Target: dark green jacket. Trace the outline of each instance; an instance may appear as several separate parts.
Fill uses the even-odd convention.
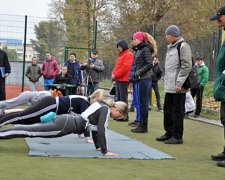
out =
[[[33,82],[37,82],[42,75],[41,72],[41,68],[37,65],[29,65],[27,68],[25,75],[28,77],[29,81]]]
[[[220,50],[216,60],[216,79],[214,85],[214,99],[217,101],[225,102],[225,40]]]

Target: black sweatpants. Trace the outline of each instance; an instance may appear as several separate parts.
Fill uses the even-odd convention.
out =
[[[177,139],[182,139],[183,133],[183,125],[185,109],[185,104],[186,94],[184,93],[167,93],[165,94],[164,105],[164,128],[166,132],[166,134],[165,135],[169,137],[174,137]]]
[[[122,101],[126,103],[128,103],[128,90],[129,82],[122,82],[116,81],[116,101]]]
[[[6,100],[5,86],[5,78],[0,77],[0,101]]]
[[[40,118],[41,116],[46,114],[51,111],[56,112],[57,106],[56,102],[56,98],[51,96],[47,96],[39,101],[35,104],[24,110],[19,112],[15,112],[7,114],[0,118],[0,127],[1,127],[7,124],[31,124],[38,123],[40,122]]]
[[[59,137],[73,133],[78,134],[80,134],[84,132],[86,125],[87,121],[86,121],[79,115],[76,116],[65,114],[56,117],[56,119],[50,122],[46,123],[41,123],[30,125],[23,125],[11,128],[8,128],[0,130],[0,139],[7,139],[23,137],[35,137],[52,138]]]
[[[200,88],[195,88],[191,89],[191,94],[194,99],[195,97],[196,95],[196,106],[195,115],[200,115],[202,108],[202,102],[204,87],[198,87]]]
[[[221,102],[220,111],[220,115],[221,123],[223,124],[224,128],[224,140],[225,138],[225,102]]]

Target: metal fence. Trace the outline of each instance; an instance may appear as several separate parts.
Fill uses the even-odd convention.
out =
[[[215,79],[215,61],[216,55],[218,48],[218,40],[217,33],[214,32],[204,37],[199,37],[186,42],[190,45],[192,51],[192,55],[194,59],[198,56],[200,56],[204,58],[204,61],[209,70],[209,80],[212,81]],[[166,52],[167,50],[167,44],[165,41],[164,43],[160,43],[159,50],[159,57],[161,65],[161,66],[164,70]],[[156,39],[157,41],[157,36]]]
[[[8,55],[10,60],[13,64],[12,69],[12,73],[7,80],[7,84],[15,84],[19,86],[23,86],[24,81],[26,86],[28,82],[24,75],[27,64],[34,55],[40,58],[39,60],[40,66],[43,60],[40,55],[33,47],[31,40],[37,40],[37,34],[34,30],[36,25],[37,26],[41,24],[39,23],[44,21],[48,22],[55,21],[44,17],[35,17],[0,14],[0,48],[4,48],[7,47]],[[190,44],[194,58],[199,55],[204,57],[205,63],[208,66],[210,78],[209,79],[213,81],[215,77],[215,56],[218,48],[217,45],[218,40],[217,33],[211,33],[206,36],[193,39],[190,41],[186,41]],[[49,44],[48,44],[57,60],[61,64],[67,57],[68,53],[75,51],[77,55],[77,59],[83,62],[87,58],[90,53],[90,49],[80,49],[77,46],[76,49],[66,47],[65,44],[66,39],[64,34],[53,31],[55,27],[50,23],[46,28],[49,38]],[[161,62],[161,66],[164,68],[165,55],[166,55],[167,42],[158,42],[159,46],[159,57]],[[110,70],[114,67],[111,67],[113,63],[105,62],[106,70],[103,77],[110,78],[111,71]],[[157,41],[162,41],[159,35],[155,37]],[[15,62],[20,62],[19,65]],[[86,52],[84,58],[84,51]],[[155,30],[157,35],[157,28],[156,30]],[[43,51],[47,51],[44,48]],[[82,55],[80,58],[80,54]]]
[[[25,71],[28,63],[30,63],[33,56],[39,57],[39,53],[33,48],[31,41],[33,40],[37,40],[36,33],[35,35],[34,28],[36,26],[38,26],[39,22],[48,21],[48,19],[43,17],[31,17],[14,15],[0,14],[0,48],[6,51],[8,55],[11,66],[12,72],[6,81],[6,85],[15,85],[16,88],[10,89],[10,96],[16,96],[19,88],[21,92],[23,84],[25,81],[25,85],[28,85],[28,80],[24,76]],[[38,60],[41,61],[41,59]],[[7,93],[7,88],[6,91]],[[42,80],[41,81],[42,84]]]

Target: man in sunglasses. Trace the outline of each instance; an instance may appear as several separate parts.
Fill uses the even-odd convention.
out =
[[[220,101],[221,102],[220,113],[221,123],[223,124],[224,128],[224,140],[225,138],[225,42],[224,40],[222,47],[221,47],[218,55],[216,61],[216,79],[214,85],[214,97],[216,101]],[[223,28],[224,31],[225,29],[225,6],[221,8],[220,8],[217,13],[210,18],[210,20],[214,21],[215,19],[219,28]],[[212,160],[214,160],[218,161],[217,164],[217,165],[221,167],[225,167],[225,147],[224,145],[223,152],[217,155],[211,155]]]

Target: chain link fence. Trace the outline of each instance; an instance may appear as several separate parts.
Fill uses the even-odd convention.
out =
[[[203,57],[204,59],[204,61],[209,70],[209,80],[212,81],[215,79],[215,62],[216,54],[218,50],[218,38],[216,33],[214,32],[210,34],[209,34],[206,36],[202,37],[198,37],[187,42],[190,46],[192,51],[192,55],[194,59],[199,56]],[[164,42],[161,42],[159,48],[159,57],[161,66],[164,70],[166,52],[168,43]],[[156,36],[156,41],[161,38]]]
[[[8,56],[11,66],[11,72],[10,76],[6,79],[6,90],[7,98],[16,97],[23,89],[30,90],[28,85],[29,83],[28,79],[25,76],[25,72],[27,67],[31,62],[32,57],[38,57],[38,64],[41,68],[43,61],[45,57],[45,53],[49,51],[55,56],[59,64],[64,61],[64,49],[65,39],[64,34],[57,29],[57,25],[55,20],[44,17],[40,17],[24,16],[14,15],[0,14],[0,48],[7,52]],[[39,80],[40,84],[40,90],[42,90],[43,80],[42,78]],[[36,42],[41,42],[43,41],[47,41],[47,44],[39,44]]]

